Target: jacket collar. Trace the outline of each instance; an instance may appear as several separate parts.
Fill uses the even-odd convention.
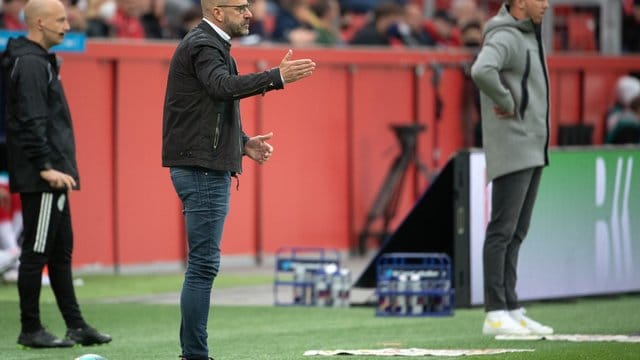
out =
[[[202,30],[216,38],[219,42],[225,45],[225,47],[229,48],[232,46],[231,45],[230,41],[225,39],[213,28],[212,24],[211,24],[203,19],[199,24],[198,27]]]
[[[55,53],[49,52],[40,45],[24,36],[22,36],[15,38],[9,38],[7,43],[5,52],[1,56],[2,60],[1,61],[2,66],[8,66],[14,62],[16,58],[25,55],[33,55],[44,59],[48,62],[58,71],[60,65],[57,57]]]

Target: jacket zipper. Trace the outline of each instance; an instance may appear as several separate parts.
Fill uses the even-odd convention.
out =
[[[214,137],[213,148],[216,149],[219,143],[220,133],[221,118],[221,114],[219,113],[218,112],[217,117],[215,130]]]
[[[519,111],[521,120],[524,120],[524,116],[528,103],[529,97],[527,84],[530,71],[530,52],[531,51],[527,50],[526,59],[526,65],[521,84],[522,90],[522,97]]]
[[[240,157],[242,157],[244,153],[243,137],[241,134],[238,139],[239,141],[239,145]],[[240,131],[242,135],[242,128],[241,123],[239,118],[237,118],[237,125],[240,130]]]

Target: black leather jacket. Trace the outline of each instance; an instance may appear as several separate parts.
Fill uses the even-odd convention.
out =
[[[24,37],[9,40],[2,62],[7,75],[7,141],[9,174],[11,191],[23,193],[61,191],[50,186],[40,175],[40,171],[47,169],[54,169],[72,176],[76,182],[76,189],[79,188],[79,182],[72,122],[67,102],[59,76],[58,62],[55,55],[50,53],[38,44]]]
[[[219,36],[209,24],[203,21],[189,32],[179,44],[172,58],[169,72],[164,107],[162,161],[164,167],[181,166],[195,166],[241,174],[242,168],[241,163],[244,145],[248,138],[243,132],[240,118],[239,99],[284,87],[278,68],[262,72],[243,75],[238,75],[235,63],[230,54],[230,44]]]

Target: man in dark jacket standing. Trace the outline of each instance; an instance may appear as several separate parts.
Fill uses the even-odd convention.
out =
[[[86,323],[81,314],[74,290],[71,270],[73,239],[68,194],[71,190],[79,189],[79,183],[71,118],[62,86],[59,80],[59,70],[55,54],[47,53],[51,47],[61,43],[69,27],[64,6],[59,0],[30,0],[24,9],[28,31],[27,37],[9,40],[3,63],[8,64],[7,115],[8,160],[11,191],[20,193],[23,208],[24,230],[24,239],[20,261],[18,284],[22,329],[18,339],[20,345],[37,348],[68,347],[76,344],[87,345],[101,344],[111,341],[111,337],[100,333]],[[45,330],[40,320],[39,306],[42,272],[45,264],[48,268],[51,286],[68,330],[65,339],[58,338]]]
[[[183,359],[208,359],[207,328],[211,288],[220,265],[220,242],[225,218],[228,212],[231,178],[242,171],[241,163],[243,154],[260,164],[271,157],[273,147],[266,142],[273,134],[248,137],[242,130],[239,105],[240,99],[284,87],[284,83],[290,83],[311,75],[316,65],[309,59],[291,60],[291,50],[286,54],[279,67],[253,74],[239,75],[230,51],[232,37],[247,35],[252,14],[247,0],[202,0],[203,21],[186,35],[177,48],[170,63],[164,108],[162,164],[169,168],[174,187],[183,204],[189,249],[187,268],[181,294],[181,315],[180,338]]]

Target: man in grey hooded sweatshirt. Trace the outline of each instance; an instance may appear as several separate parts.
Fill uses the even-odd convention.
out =
[[[484,294],[486,316],[483,326],[483,333],[487,335],[506,334],[524,335],[533,334],[545,335],[553,333],[553,329],[527,317],[523,308],[519,305],[516,290],[518,250],[527,233],[543,167],[548,164],[549,120],[549,82],[545,57],[541,36],[541,22],[548,5],[548,0],[506,0],[497,15],[490,19],[485,26],[483,45],[472,68],[471,75],[481,94],[483,144],[486,156],[488,178],[492,183],[492,205],[491,218],[487,228],[483,252]]]

